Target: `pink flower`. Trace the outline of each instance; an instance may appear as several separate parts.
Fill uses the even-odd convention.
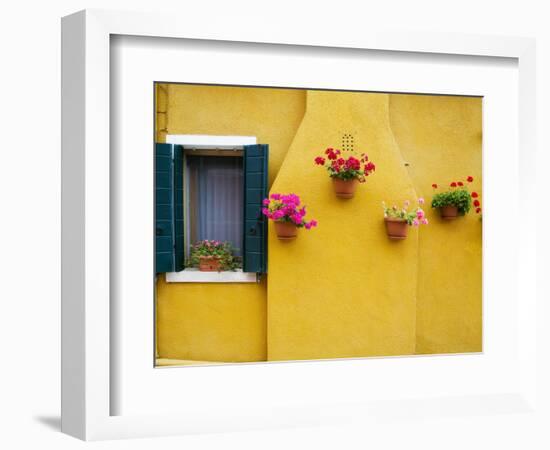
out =
[[[280,200],[281,198],[281,194],[272,194],[271,197],[271,199],[276,200]]]
[[[323,165],[325,164],[325,160],[324,158],[319,156],[320,157],[316,157],[314,161],[315,161],[315,164],[319,165]]]
[[[423,218],[421,221],[422,224],[427,225],[429,223],[427,218]]]
[[[424,198],[420,197],[418,200],[419,205],[420,204],[424,204],[425,202]]]
[[[418,209],[416,213],[418,219],[422,219],[424,216],[424,211],[420,209]]]
[[[269,206],[270,200],[267,198],[265,198],[263,201],[263,205],[267,206],[268,204]]]
[[[412,223],[413,226],[417,226],[419,225],[419,221],[416,219],[414,219]]]
[[[283,210],[276,210],[278,211],[274,211],[272,215],[273,219],[274,220],[278,220],[283,218],[285,214]]]
[[[266,215],[264,216],[269,216],[270,214],[270,212],[268,208],[262,208],[262,214]]]
[[[316,220],[312,220],[309,222],[307,222],[304,224],[305,228],[309,230],[310,229],[317,226],[317,222]]]

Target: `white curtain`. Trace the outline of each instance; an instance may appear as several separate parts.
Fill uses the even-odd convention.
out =
[[[242,157],[226,156],[188,156],[189,182],[189,199],[190,203],[188,219],[192,222],[189,226],[191,242],[204,239],[224,241],[229,241],[235,249],[235,255],[241,255],[243,227],[243,174]]]

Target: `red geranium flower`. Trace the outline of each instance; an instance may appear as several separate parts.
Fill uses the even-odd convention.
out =
[[[474,180],[472,176],[468,176],[467,179],[468,182],[473,182],[473,180]]]
[[[458,186],[462,187],[464,185],[463,182],[460,181],[456,184],[458,184]]]
[[[433,183],[432,186],[432,188],[437,189],[438,185],[435,183]]]
[[[471,195],[472,198],[478,198],[478,193],[476,192],[472,192]]]
[[[315,158],[315,163],[318,165],[323,165],[325,164],[325,160],[324,158],[319,156]]]
[[[364,168],[365,172],[370,172],[375,170],[375,166],[372,162],[368,162],[365,166]]]
[[[473,203],[475,207],[479,207],[480,205],[480,204],[479,200],[475,199]]]
[[[478,215],[481,211],[481,208],[477,207],[479,208],[476,208],[476,213],[478,213]]]
[[[455,182],[453,182],[449,185],[452,187],[457,187],[457,183]]]

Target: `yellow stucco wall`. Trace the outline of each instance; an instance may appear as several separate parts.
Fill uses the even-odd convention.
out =
[[[389,94],[337,93],[310,91],[308,95],[307,112],[272,188],[274,192],[300,192],[312,218],[318,219],[319,227],[310,231],[300,230],[299,238],[292,242],[277,241],[272,226],[269,233],[268,322],[268,359],[273,360],[412,354],[415,349],[415,332],[418,230],[412,230],[408,239],[400,243],[387,240],[382,219],[381,201],[415,200],[416,195],[390,128],[389,117]],[[338,147],[343,133],[353,133],[356,150],[366,152],[377,167],[376,174],[368,177],[367,183],[360,185],[354,199],[344,200],[335,197],[330,180],[325,170],[313,164],[314,157],[330,146]]]
[[[266,315],[267,303],[267,287],[265,283],[260,284],[250,283],[242,284],[166,283],[162,275],[157,282],[157,356],[161,358],[207,361],[260,361],[266,359],[267,347],[266,341],[267,325]],[[156,85],[157,111],[157,141],[164,142],[166,134],[196,134],[256,136],[259,143],[270,143],[270,179],[274,178],[299,125],[305,110],[305,91],[296,90],[254,89],[174,84]]]
[[[266,304],[265,285],[241,284],[166,283],[161,275],[157,284],[157,309],[159,357],[183,360],[236,362],[259,361],[266,360]]]
[[[417,353],[435,353],[478,352],[482,350],[482,226],[479,216],[473,212],[452,222],[442,221],[435,212],[430,211],[428,217],[431,221],[430,229],[420,233],[419,246],[417,313]],[[410,162],[409,172],[418,194],[430,199],[433,194],[431,183],[445,184],[454,180],[464,179],[469,175],[474,176],[471,189],[481,193],[482,147],[482,110],[480,98],[441,96],[391,95],[390,100],[390,112],[391,124],[396,140],[405,159]]]
[[[310,231],[301,230],[296,242],[278,242],[270,225],[267,281],[260,285],[166,284],[160,276],[157,295],[157,350],[160,358],[208,361],[240,361],[302,359],[445,352],[479,351],[481,347],[481,224],[475,214],[450,222],[443,222],[426,207],[431,224],[419,230],[411,228],[407,240],[398,243],[387,240],[382,219],[381,200],[391,203],[424,196],[429,203],[432,182],[442,183],[458,176],[474,175],[476,189],[480,190],[481,164],[481,100],[464,98],[177,85],[167,85],[157,109],[165,108],[164,130],[156,130],[160,142],[166,134],[252,135],[270,146],[270,177],[273,192],[297,192],[308,206],[309,215],[319,221],[319,227]],[[313,164],[313,158],[329,146],[340,147],[343,134],[353,134],[356,150],[367,152],[378,168],[351,200],[336,199],[326,172]]]

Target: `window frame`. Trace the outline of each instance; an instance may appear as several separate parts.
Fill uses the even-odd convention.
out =
[[[166,137],[166,144],[182,145],[185,159],[185,153],[189,151],[197,150],[216,151],[214,150],[232,151],[244,151],[244,145],[257,145],[257,136],[236,136],[206,135],[168,134]],[[166,272],[166,282],[171,283],[196,282],[205,283],[250,283],[259,281],[256,273],[248,272],[243,272],[242,270],[218,272],[201,272],[194,268],[185,267],[184,270],[177,272]],[[187,188],[184,193],[186,204],[184,207],[185,215],[187,214],[188,192]],[[184,178],[184,185],[186,188],[188,180]],[[184,174],[187,170],[185,160],[184,163]]]

